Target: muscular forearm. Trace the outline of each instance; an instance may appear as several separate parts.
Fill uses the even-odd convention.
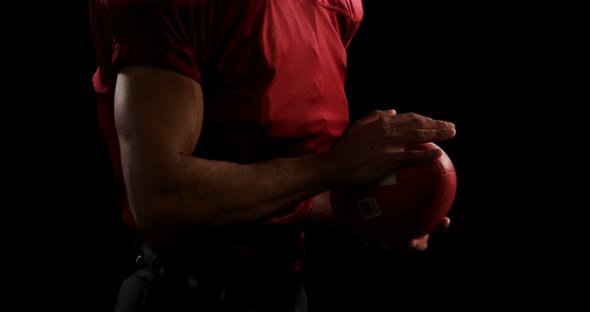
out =
[[[158,184],[159,188],[155,193],[153,188],[142,202],[143,216],[136,216],[145,228],[154,228],[221,224],[242,223],[255,220],[297,204],[302,201],[315,196],[329,189],[337,170],[325,154],[294,158],[278,159],[255,164],[243,165],[227,162],[206,160],[188,156],[181,156],[167,176],[166,181]]]

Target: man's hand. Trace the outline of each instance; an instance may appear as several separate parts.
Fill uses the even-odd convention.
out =
[[[427,234],[420,238],[415,239],[411,240],[408,246],[410,250],[423,251],[425,251],[428,247],[428,240],[431,234]],[[446,230],[450,225],[450,219],[446,216],[439,224],[435,230],[435,232],[442,232]]]
[[[419,238],[414,239],[409,242],[399,243],[401,242],[375,241],[366,241],[363,243],[365,250],[373,250],[378,249],[381,251],[385,252],[402,249],[412,251],[425,251],[428,247],[428,241],[431,234],[443,232],[449,228],[450,224],[450,219],[446,216],[439,224],[432,233]],[[330,202],[330,192],[325,192],[315,197],[314,205],[310,217],[311,221],[327,224],[336,224],[336,222]]]
[[[377,249],[383,252],[388,252],[402,248],[411,251],[425,251],[428,247],[428,242],[430,235],[434,233],[443,232],[449,228],[450,224],[450,219],[446,216],[439,224],[433,232],[433,233],[425,235],[422,237],[414,239],[409,242],[405,243],[385,241],[365,241],[363,245],[364,245],[365,250],[373,250]]]
[[[329,157],[329,164],[335,164],[335,177],[332,187],[361,185],[375,182],[396,168],[405,165],[420,163],[429,161],[439,158],[442,154],[441,149],[415,150],[407,150],[407,146],[413,146],[418,144],[449,140],[455,136],[456,132],[454,123],[434,119],[414,113],[397,114],[395,110],[376,111],[355,122],[333,147],[330,151],[326,153]]]

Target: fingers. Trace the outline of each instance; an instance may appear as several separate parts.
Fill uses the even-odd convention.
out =
[[[428,247],[428,245],[429,235],[425,235],[424,237],[417,239],[412,240],[409,244],[408,248],[412,251],[425,251]]]
[[[446,217],[440,222],[435,230],[435,232],[443,232],[447,230],[449,228],[450,224],[450,218]]]
[[[382,119],[390,118],[396,116],[397,112],[396,111],[392,109],[393,110],[380,111],[382,110],[376,110],[370,113],[366,116],[359,120],[360,123],[369,123]]]
[[[422,143],[434,142],[447,140],[453,138],[456,134],[456,130],[453,128],[443,128],[445,129],[429,130],[425,130],[421,129],[399,133],[393,134],[391,137],[392,144],[401,145],[410,145]]]
[[[391,138],[391,144],[404,146],[425,143],[441,141],[447,140],[453,138],[456,134],[455,124],[449,122],[440,120],[436,120],[428,117],[411,113],[381,118],[379,126],[382,127],[386,135]]]
[[[393,117],[397,115],[397,111],[395,109],[391,109],[391,110],[382,111],[380,117],[382,118]]]
[[[408,246],[410,250],[423,251],[425,251],[428,247],[428,242],[430,237],[430,233],[420,238],[415,239],[411,240]],[[442,232],[446,230],[450,225],[450,219],[446,216],[438,225],[433,232]]]
[[[429,247],[428,243],[430,238],[430,234],[423,235],[424,236],[410,240],[410,241],[404,244],[400,242],[394,242],[383,240],[367,240],[363,241],[363,249],[366,251],[392,252],[397,250],[402,252],[405,251],[426,251]],[[435,232],[440,232],[446,230],[450,225],[450,219],[447,217],[445,217],[434,231]],[[405,249],[403,249],[405,245]]]
[[[400,129],[430,129],[434,130],[438,129],[455,128],[455,126],[453,123],[441,120],[437,120],[432,118],[417,114],[413,113],[398,114],[400,115],[389,116],[385,119],[391,124]]]
[[[433,149],[431,150],[415,150],[393,153],[391,156],[392,163],[394,163],[397,165],[406,165],[419,163],[434,160],[442,156],[442,151],[439,149]]]

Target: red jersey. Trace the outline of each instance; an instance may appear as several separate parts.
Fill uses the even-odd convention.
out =
[[[202,133],[194,153],[198,157],[242,163],[253,163],[280,157],[292,157],[327,151],[348,125],[349,119],[345,85],[347,62],[346,50],[363,18],[362,0],[90,0],[91,25],[98,66],[92,82],[98,97],[99,125],[107,143],[114,167],[124,220],[133,228],[135,224],[127,204],[113,114],[114,88],[120,66],[135,64],[150,65],[177,72],[197,81],[203,88],[205,112]],[[225,245],[239,249],[241,270],[255,270],[254,266],[276,266],[280,263],[297,263],[301,260],[303,232],[297,225],[311,213],[312,198],[279,215],[270,216],[257,225],[257,230],[239,234]],[[276,236],[272,230],[265,232],[264,228],[281,228]]]

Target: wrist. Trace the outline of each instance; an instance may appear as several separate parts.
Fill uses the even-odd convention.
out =
[[[342,179],[342,168],[336,154],[331,150],[323,153],[317,154],[317,166],[318,170],[324,178],[324,183],[327,189],[330,190],[341,183]]]

